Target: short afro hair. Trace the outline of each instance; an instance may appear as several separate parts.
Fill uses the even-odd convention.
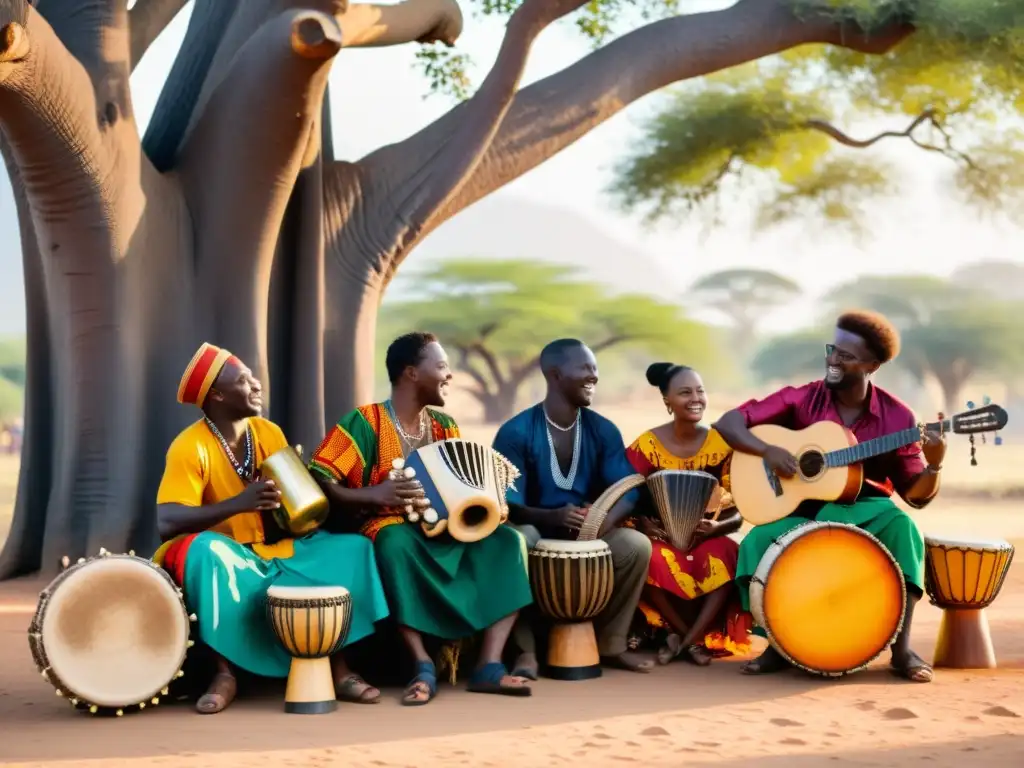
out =
[[[852,310],[841,314],[836,323],[837,328],[860,337],[880,362],[886,363],[896,358],[900,351],[900,335],[895,326],[882,314],[866,310]]]
[[[571,350],[582,349],[587,346],[581,340],[572,338],[563,338],[551,342],[545,346],[541,352],[539,360],[540,367],[542,371],[547,371],[553,368],[557,368],[562,366],[568,358],[568,354]]]
[[[406,368],[411,366],[415,367],[421,362],[424,350],[426,346],[438,340],[434,334],[426,332],[410,332],[395,339],[389,346],[386,353],[386,367],[390,383],[394,385],[398,382]]]

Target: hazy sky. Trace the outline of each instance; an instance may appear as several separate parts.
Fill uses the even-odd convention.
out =
[[[746,202],[735,202],[735,219],[702,242],[700,228],[692,221],[650,232],[636,218],[617,213],[604,191],[610,181],[610,168],[636,135],[636,119],[656,105],[656,96],[629,109],[550,161],[496,194],[518,196],[557,206],[571,206],[607,232],[646,251],[663,263],[683,287],[703,273],[731,266],[756,265],[788,272],[814,293],[851,275],[849,271],[890,273],[913,271],[947,273],[962,263],[983,258],[1024,259],[1012,244],[1021,234],[1016,227],[997,221],[976,222],[971,213],[950,199],[945,187],[948,161],[895,142],[875,151],[899,168],[903,188],[897,198],[872,204],[873,234],[859,245],[842,233],[823,231],[815,225],[790,225],[778,231],[752,236],[743,224]],[[424,99],[426,84],[413,59],[414,47],[343,51],[334,64],[331,79],[336,154],[341,158],[356,159],[384,143],[397,142],[449,109],[452,103],[440,95]],[[185,9],[152,47],[132,77],[135,111],[143,130],[183,37],[191,7]],[[524,80],[526,84],[552,73],[585,55],[588,49],[569,24],[545,31],[534,49]],[[473,81],[478,83],[498,50],[504,26],[500,20],[475,18],[467,11],[466,28],[458,47],[472,56],[477,67]],[[730,2],[699,0],[705,8],[723,7]],[[9,192],[2,191],[0,201],[9,202]],[[901,129],[904,119],[893,118]]]

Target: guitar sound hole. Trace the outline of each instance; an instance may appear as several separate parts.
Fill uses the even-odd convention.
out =
[[[798,462],[801,475],[808,479],[814,479],[823,472],[825,463],[823,454],[817,451],[808,451],[800,455]]]

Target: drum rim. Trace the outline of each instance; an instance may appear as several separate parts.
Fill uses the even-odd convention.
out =
[[[761,619],[766,619],[763,609],[763,595],[766,588],[766,581],[777,559],[772,561],[765,573],[761,574],[761,562],[765,561],[772,548],[784,540],[790,543],[816,530],[837,527],[853,530],[873,541],[887,557],[898,576],[902,598],[900,615],[893,633],[877,652],[866,661],[856,667],[839,672],[815,670],[794,659],[781,645],[765,621],[761,625],[771,646],[791,664],[798,669],[821,677],[838,678],[864,670],[888,649],[902,630],[908,597],[905,578],[894,556],[874,535],[852,524],[829,521],[809,520],[773,539],[750,581],[750,589],[758,588],[758,606]],[[758,617],[754,610],[754,601],[751,595],[751,611],[756,621]]]
[[[559,557],[559,556],[569,558],[573,557],[601,555],[606,552],[610,555],[610,547],[603,539],[581,540],[569,540],[549,538],[542,538],[531,548],[530,553],[538,556]]]
[[[966,537],[960,538],[950,538],[931,535],[924,535],[925,547],[939,547],[947,549],[968,551],[1001,553],[1015,550],[1014,546],[1011,542],[1001,539],[974,539]]]
[[[137,707],[142,711],[148,704],[159,705],[161,696],[169,695],[169,685],[175,680],[184,676],[183,666],[188,654],[188,649],[195,645],[191,637],[192,625],[196,620],[195,614],[189,615],[182,591],[163,567],[153,561],[138,556],[133,553],[111,553],[102,548],[100,554],[85,558],[79,558],[77,562],[68,565],[40,591],[36,610],[28,629],[28,640],[33,661],[44,680],[55,688],[56,695],[67,699],[73,708],[86,708],[93,715],[103,712],[115,712],[120,717],[128,707]],[[141,701],[128,703],[120,706],[99,704],[73,690],[53,668],[44,642],[42,628],[47,609],[56,590],[69,578],[86,567],[102,560],[129,560],[139,566],[147,566],[171,587],[185,618],[185,630],[177,672],[159,688]]]
[[[268,599],[282,600],[290,602],[300,600],[341,599],[352,596],[349,590],[345,587],[340,585],[326,586],[306,586],[296,587],[271,585],[268,589],[266,595]],[[279,593],[284,590],[293,590],[306,593],[306,595],[293,598]],[[308,594],[316,590],[329,590],[334,594],[314,595]]]

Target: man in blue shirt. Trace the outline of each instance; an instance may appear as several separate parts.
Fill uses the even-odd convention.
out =
[[[500,427],[492,446],[518,468],[522,475],[507,495],[510,520],[532,549],[541,538],[574,539],[583,523],[589,506],[611,485],[635,472],[627,460],[622,434],[612,422],[589,409],[599,376],[594,353],[580,340],[562,339],[545,346],[539,361],[548,386],[545,401],[521,412]],[[653,664],[627,649],[627,635],[647,577],[652,548],[649,538],[637,531],[619,526],[636,504],[637,491],[625,495],[610,511],[599,534],[612,550],[615,585],[610,603],[594,622],[603,663],[636,672],[649,672]],[[512,634],[521,651],[514,674],[535,679],[538,667],[533,624],[523,612]]]

